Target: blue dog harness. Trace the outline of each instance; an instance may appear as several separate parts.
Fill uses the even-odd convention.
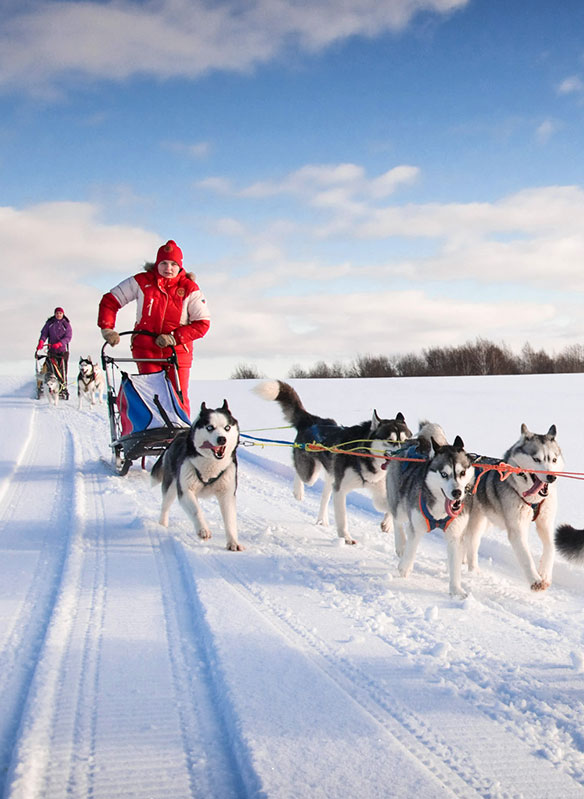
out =
[[[437,519],[433,517],[429,510],[421,491],[419,501],[419,509],[426,523],[428,532],[436,528],[445,531],[452,521],[458,517],[456,516],[447,516],[441,519]]]

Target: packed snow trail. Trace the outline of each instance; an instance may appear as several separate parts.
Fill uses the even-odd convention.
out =
[[[303,504],[293,499],[291,470],[261,453],[240,449],[239,524],[244,553],[227,552],[218,506],[211,500],[204,506],[215,537],[209,542],[198,542],[178,505],[173,506],[169,531],[158,526],[159,493],[136,465],[124,479],[114,475],[102,461],[110,455],[105,408],[77,411],[73,402],[55,408],[28,398],[27,388],[10,381],[0,397],[4,455],[0,470],[0,768],[0,794],[11,799],[82,797],[269,798],[402,797],[488,797],[511,798],[584,797],[582,646],[584,633],[581,569],[558,562],[553,589],[541,596],[528,592],[502,534],[487,535],[482,550],[483,571],[472,580],[472,594],[465,602],[448,598],[444,541],[438,533],[427,536],[410,579],[397,578],[392,539],[379,530],[380,517],[361,494],[350,496],[349,511],[357,547],[340,545],[333,529],[315,526],[319,491],[310,489]],[[227,383],[220,388],[245,410],[244,387]]]

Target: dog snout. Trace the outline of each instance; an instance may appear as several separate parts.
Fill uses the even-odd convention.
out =
[[[462,490],[457,488],[452,490],[452,498],[455,499],[459,499],[462,495]]]
[[[224,436],[218,436],[217,439],[217,444],[222,446],[226,444],[227,442],[227,438]]]
[[[552,474],[548,474],[547,476],[546,474],[546,482],[551,483],[553,483],[557,478],[557,476]]]

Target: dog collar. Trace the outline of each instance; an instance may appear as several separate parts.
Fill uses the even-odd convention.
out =
[[[419,499],[419,509],[426,523],[427,529],[428,532],[436,528],[445,531],[452,521],[458,517],[454,516],[447,516],[441,519],[436,519],[430,512],[426,502],[421,491]]]

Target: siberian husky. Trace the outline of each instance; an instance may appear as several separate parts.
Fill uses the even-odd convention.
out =
[[[54,373],[48,371],[43,374],[43,381],[44,389],[48,399],[49,404],[53,404],[55,407],[58,404],[61,387],[60,381]]]
[[[93,363],[91,357],[79,358],[79,371],[77,379],[78,399],[78,409],[81,410],[84,398],[90,401],[91,405],[95,405],[97,400],[101,404],[103,404],[103,396],[105,389],[105,379],[102,370],[98,365]]]
[[[322,472],[324,484],[317,521],[318,524],[328,525],[328,504],[332,492],[337,533],[348,545],[357,543],[349,536],[346,509],[346,496],[350,491],[361,488],[367,489],[371,495],[375,508],[385,514],[380,526],[385,533],[391,529],[391,518],[388,511],[385,489],[385,461],[380,457],[376,457],[399,445],[412,436],[403,416],[400,412],[395,419],[381,419],[374,409],[372,420],[350,427],[339,426],[334,419],[320,417],[310,413],[305,409],[296,391],[287,382],[271,380],[261,383],[253,390],[264,399],[278,401],[285,417],[297,431],[294,443],[298,445],[317,443],[347,451],[333,453],[327,450],[312,453],[297,445],[293,449],[293,461],[295,470],[294,495],[300,501],[304,495],[304,484],[313,485]]]
[[[405,451],[404,458],[420,459],[418,464],[413,460],[390,460],[387,469],[386,481],[388,504],[393,518],[397,553],[399,558],[399,571],[401,576],[408,577],[412,570],[418,545],[426,532],[438,528],[443,530],[447,541],[449,572],[449,589],[452,596],[466,597],[461,584],[461,569],[463,550],[463,536],[468,520],[469,495],[474,481],[473,455],[466,452],[461,438],[457,435],[453,444],[449,446],[441,426],[422,421],[419,433]]]
[[[553,532],[557,509],[556,475],[552,473],[563,469],[562,453],[556,439],[556,428],[553,424],[546,434],[534,434],[522,423],[520,439],[503,455],[503,461],[525,471],[510,474],[501,480],[498,472],[489,471],[480,478],[473,504],[467,532],[467,561],[470,572],[477,568],[478,552],[481,537],[489,521],[497,526],[505,529],[518,561],[534,591],[546,590],[551,584],[555,550]],[[535,520],[536,529],[543,546],[541,560],[537,569],[528,547],[529,524]]]
[[[199,538],[206,540],[212,537],[199,503],[199,497],[215,496],[219,504],[224,524],[228,550],[240,551],[245,548],[238,543],[236,508],[237,469],[236,451],[239,441],[239,429],[237,421],[232,415],[225,399],[221,408],[210,409],[202,402],[199,414],[189,429],[177,436],[169,447],[158,459],[152,468],[151,477],[153,483],[162,483],[162,503],[160,524],[168,527],[170,506],[177,497],[186,514],[192,521]]]

